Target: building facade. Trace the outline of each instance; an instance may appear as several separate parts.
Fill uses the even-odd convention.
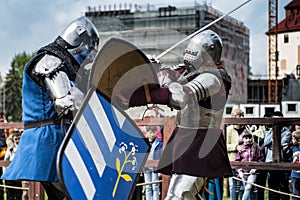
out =
[[[292,74],[296,77],[300,75],[300,36],[299,38],[300,32],[300,1],[294,0],[288,4],[284,7],[286,15],[282,21],[278,23],[278,28],[277,32],[278,38],[278,58],[279,74],[280,78],[284,78],[288,75]]]
[[[111,36],[123,38],[131,42],[140,48],[147,54],[158,56],[172,46],[185,38],[189,35],[215,20],[223,15],[221,12],[206,4],[198,4],[188,7],[178,7],[170,6],[157,8],[148,4],[145,10],[139,8],[136,4],[134,8],[130,5],[117,8],[117,6],[109,6],[107,10],[95,9],[91,8],[84,14],[91,19],[99,31],[102,40]],[[218,33],[222,39],[223,43],[223,58],[226,69],[231,76],[233,82],[228,101],[230,103],[247,103],[247,84],[249,68],[249,30],[242,22],[230,17],[226,17],[221,20],[210,27],[209,28]],[[188,41],[187,40],[160,58],[161,62],[167,65],[175,65],[183,62],[183,53]]]

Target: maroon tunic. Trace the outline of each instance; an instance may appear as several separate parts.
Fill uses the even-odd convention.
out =
[[[232,172],[226,149],[226,145],[224,137],[220,129],[204,128],[199,129],[176,127],[173,132],[165,148],[158,165],[158,172],[168,175],[171,175],[172,173],[183,174],[200,177],[207,177],[211,178],[232,176]]]

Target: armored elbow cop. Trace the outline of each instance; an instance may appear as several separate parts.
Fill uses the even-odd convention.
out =
[[[185,107],[187,103],[189,98],[192,98],[194,102],[195,101],[199,101],[204,100],[212,95],[218,93],[221,87],[221,84],[218,78],[218,77],[213,74],[209,73],[204,73],[199,75],[191,81],[184,85],[181,84],[177,82],[174,82],[169,85],[169,91],[171,94],[170,102],[170,106],[176,109],[181,109]]]
[[[79,108],[83,100],[83,94],[77,88],[71,87],[71,82],[66,72],[61,70],[62,60],[57,57],[50,55],[46,54],[37,64],[34,69],[37,76],[44,77],[44,81],[46,86],[50,92],[52,97],[55,99],[55,103],[57,112],[59,113],[68,109],[74,110],[75,108]]]
[[[211,73],[203,73],[199,75],[191,81],[186,84],[185,86],[188,87],[195,100],[200,101],[205,99],[219,92],[219,91],[221,87],[221,83],[217,76]]]
[[[82,104],[84,96],[82,92],[77,88],[75,87],[71,87],[71,83],[68,78],[68,77],[65,72],[61,71],[59,71],[52,79],[48,78],[45,78],[45,80],[47,87],[51,93],[52,97],[55,98],[55,103],[57,112],[60,113],[70,109],[71,110],[79,109],[81,104]]]
[[[170,107],[177,109],[181,109],[185,107],[187,102],[187,96],[184,91],[183,87],[180,83],[174,82],[170,84],[168,88],[169,88],[169,92],[171,93],[170,102],[169,101]]]

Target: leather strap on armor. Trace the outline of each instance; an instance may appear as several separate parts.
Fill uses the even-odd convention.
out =
[[[152,102],[150,91],[149,86],[146,84],[145,83],[144,88],[146,98],[147,104],[151,104]]]
[[[33,122],[29,122],[25,124],[24,123],[24,127],[25,131],[27,129],[34,128],[42,126],[45,126],[53,124],[60,124],[62,123],[66,125],[70,125],[72,122],[72,120],[68,119],[60,119],[62,120],[54,119],[44,119],[46,120],[41,120]]]

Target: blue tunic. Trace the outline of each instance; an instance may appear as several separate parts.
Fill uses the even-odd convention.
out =
[[[60,125],[52,124],[51,125],[32,128],[25,130],[22,135],[20,141],[15,157],[1,178],[7,180],[14,180],[18,179],[27,180],[42,181],[57,182],[58,180],[56,166],[56,159],[58,151],[63,139],[63,131]],[[53,118],[57,115],[53,101],[48,90],[42,87],[33,81],[26,71],[28,64],[25,68],[24,75],[22,92],[23,96],[22,105],[23,112],[22,121],[25,124],[29,122],[35,122],[41,120]]]

